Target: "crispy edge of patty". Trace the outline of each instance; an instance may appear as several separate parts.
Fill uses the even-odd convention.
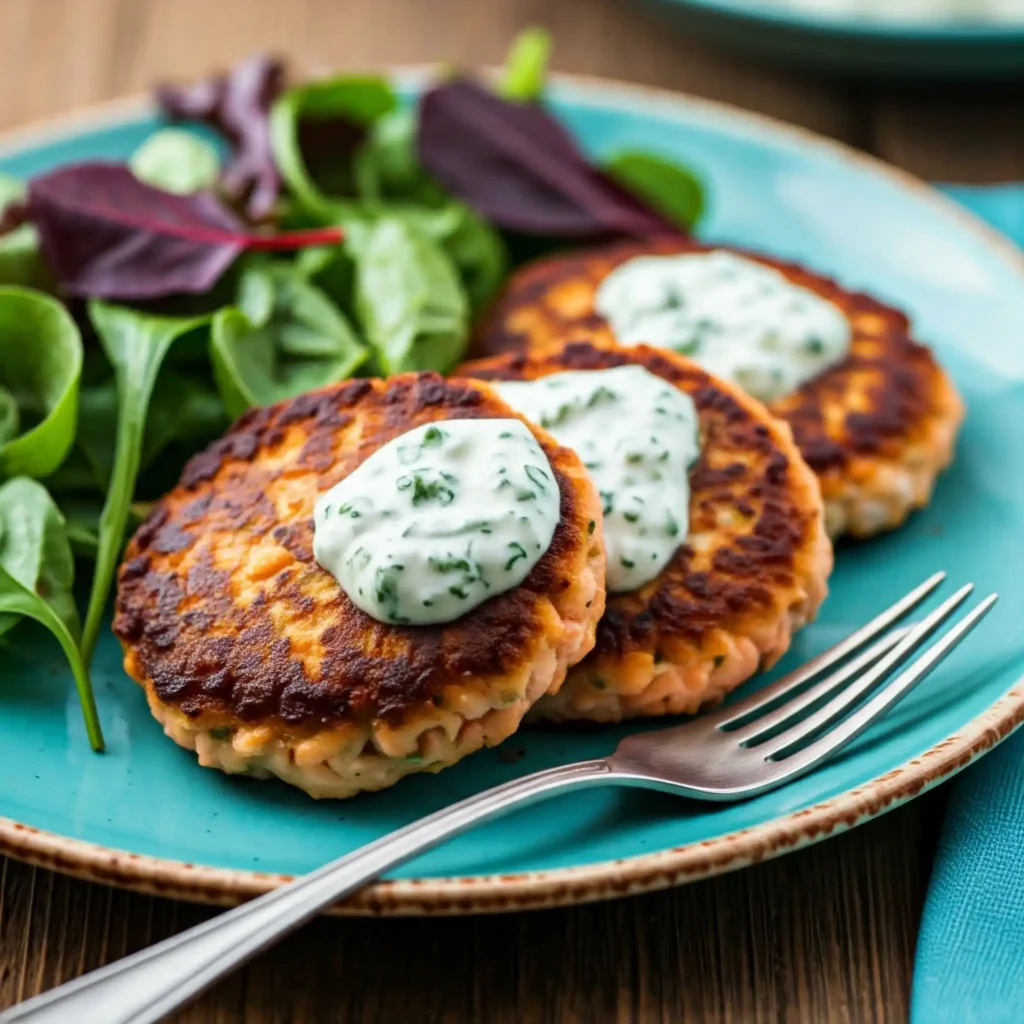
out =
[[[125,671],[144,687],[151,711],[174,741],[197,752],[202,765],[264,777],[273,774],[317,797],[342,797],[387,786],[413,771],[436,771],[511,734],[537,698],[560,687],[569,666],[590,651],[604,606],[604,556],[600,500],[577,455],[528,422],[550,461],[561,491],[561,519],[548,550],[521,585],[486,602],[449,625],[404,627],[381,624],[357,608],[312,556],[312,508],[316,498],[390,439],[422,423],[454,418],[518,417],[490,388],[475,381],[445,380],[435,374],[407,374],[386,381],[354,381],[247,413],[226,435],[189,463],[178,486],[160,502],[129,544],[121,567],[114,627],[125,651]],[[319,677],[313,678],[293,650],[301,624],[324,617],[317,633]],[[230,572],[217,563],[221,541],[236,565]],[[285,519],[277,511],[282,499],[289,511]]]
[[[593,652],[571,669],[562,690],[539,701],[529,717],[556,720],[584,719],[609,722],[631,717],[691,713],[725,695],[757,671],[774,663],[788,649],[793,632],[811,620],[825,597],[832,559],[818,482],[798,451],[787,425],[771,416],[764,406],[731,384],[718,380],[685,357],[643,345],[629,348],[572,343],[563,348],[501,356],[464,365],[459,372],[488,379],[532,380],[567,370],[599,370],[635,362],[689,394],[697,408],[702,439],[701,456],[691,473],[690,530],[686,540],[657,578],[632,593],[609,595]]]
[[[936,477],[952,460],[955,439],[964,414],[963,404],[951,381],[927,348],[912,339],[907,316],[867,295],[842,289],[835,281],[798,265],[748,250],[673,237],[623,243],[544,258],[519,270],[475,331],[472,352],[478,356],[545,348],[572,340],[616,343],[608,323],[593,308],[599,282],[615,267],[636,255],[702,252],[723,249],[762,263],[840,307],[852,327],[852,345],[847,358],[770,407],[772,412],[788,422],[805,459],[819,477],[826,508],[826,525],[833,538],[846,533],[862,537],[899,526],[913,510],[929,503]]]

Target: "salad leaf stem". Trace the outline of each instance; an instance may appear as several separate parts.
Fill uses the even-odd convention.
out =
[[[115,371],[118,393],[118,410],[115,452],[111,477],[99,524],[97,556],[80,648],[83,660],[88,665],[94,651],[121,549],[142,457],[148,409],[161,365],[173,342],[209,324],[209,316],[189,318],[149,316],[131,309],[93,300],[89,305],[89,315],[104,350]]]
[[[94,752],[103,752],[105,745],[87,665],[67,627],[46,603],[20,586],[10,575],[0,569],[0,612],[21,616],[32,619],[48,629],[58,641],[67,659],[72,672],[81,707],[88,740]]]

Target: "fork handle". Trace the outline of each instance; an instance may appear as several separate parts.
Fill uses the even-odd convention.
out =
[[[25,1002],[0,1015],[0,1024],[67,1024],[68,1020],[107,1024],[148,1024],[159,1021],[201,993],[209,986],[330,905],[403,862],[481,822],[570,788],[613,781],[615,774],[603,759],[544,770],[484,791],[389,834],[290,883],[175,936]]]

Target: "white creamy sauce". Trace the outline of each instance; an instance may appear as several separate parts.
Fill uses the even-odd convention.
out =
[[[787,395],[846,356],[852,339],[849,324],[841,309],[812,292],[789,282],[780,272],[759,263],[722,250],[705,253],[637,256],[621,264],[602,281],[595,297],[595,308],[608,322],[622,345],[646,344],[670,349],[688,356],[715,375],[735,383],[760,400],[770,402]]]
[[[314,555],[319,564],[335,577],[355,605],[379,621],[397,624],[433,624],[455,620],[488,599],[519,585],[549,548],[560,517],[560,492],[549,461],[528,427],[516,419],[445,420],[412,429],[377,450],[352,473],[318,498],[314,513]]]
[[[495,385],[503,398],[517,411],[547,429],[562,444],[575,450],[589,471],[601,495],[604,513],[604,537],[608,556],[607,585],[610,592],[632,591],[656,577],[685,539],[688,528],[689,488],[688,471],[699,455],[698,421],[695,406],[688,396],[640,366],[630,365],[601,371],[564,372],[529,382],[503,382]]]

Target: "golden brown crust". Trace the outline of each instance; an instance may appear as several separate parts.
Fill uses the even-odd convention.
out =
[[[573,342],[562,348],[501,356],[464,365],[458,372],[488,380],[533,379],[568,370],[599,370],[635,362],[689,394],[697,408],[702,439],[701,455],[691,474],[690,524],[686,542],[657,577],[633,593],[609,595],[593,652],[570,672],[556,717],[579,717],[579,708],[564,707],[585,684],[624,693],[638,691],[658,674],[661,663],[683,669],[695,661],[716,668],[733,655],[730,637],[756,637],[754,656],[741,674],[728,665],[729,680],[710,676],[694,686],[694,707],[732,688],[763,664],[775,660],[789,644],[790,630],[812,617],[825,592],[825,580],[831,567],[831,551],[822,523],[822,505],[817,483],[795,449],[787,428],[768,414],[764,407],[732,386],[716,380],[690,360],[665,351],[642,346],[624,348]],[[681,710],[671,702],[643,710],[622,700],[589,717],[615,718],[632,713],[665,713]]]
[[[820,478],[824,500],[830,507],[831,532],[866,534],[897,525],[911,508],[927,502],[933,478],[951,459],[953,439],[962,416],[961,400],[928,349],[912,340],[907,316],[864,294],[846,291],[833,281],[799,266],[745,250],[732,250],[777,270],[791,281],[822,296],[843,310],[853,330],[849,357],[772,406],[771,411],[788,422],[804,458]],[[701,252],[720,247],[674,237],[641,242],[624,242],[597,249],[554,256],[529,265],[516,274],[476,331],[472,351],[477,357],[545,348],[578,339],[608,345],[615,340],[608,323],[593,308],[599,282],[615,267],[638,254]]]
[[[205,726],[273,723],[278,735],[315,735],[330,727],[377,722],[392,728],[443,707],[453,693],[514,677],[525,685],[535,653],[549,643],[579,657],[591,644],[579,639],[580,650],[569,651],[561,621],[574,619],[582,636],[587,626],[571,607],[575,579],[594,581],[594,515],[600,516],[596,494],[577,456],[538,429],[533,429],[552,465],[561,491],[561,520],[548,551],[520,586],[487,602],[458,621],[445,625],[408,627],[381,624],[358,609],[314,559],[312,513],[316,498],[390,439],[421,423],[450,418],[491,418],[515,415],[486,385],[425,374],[406,374],[387,381],[356,380],[245,414],[224,437],[189,462],[178,486],[159,503],[128,546],[120,573],[114,630],[125,646],[128,673],[148,686],[150,698]]]

